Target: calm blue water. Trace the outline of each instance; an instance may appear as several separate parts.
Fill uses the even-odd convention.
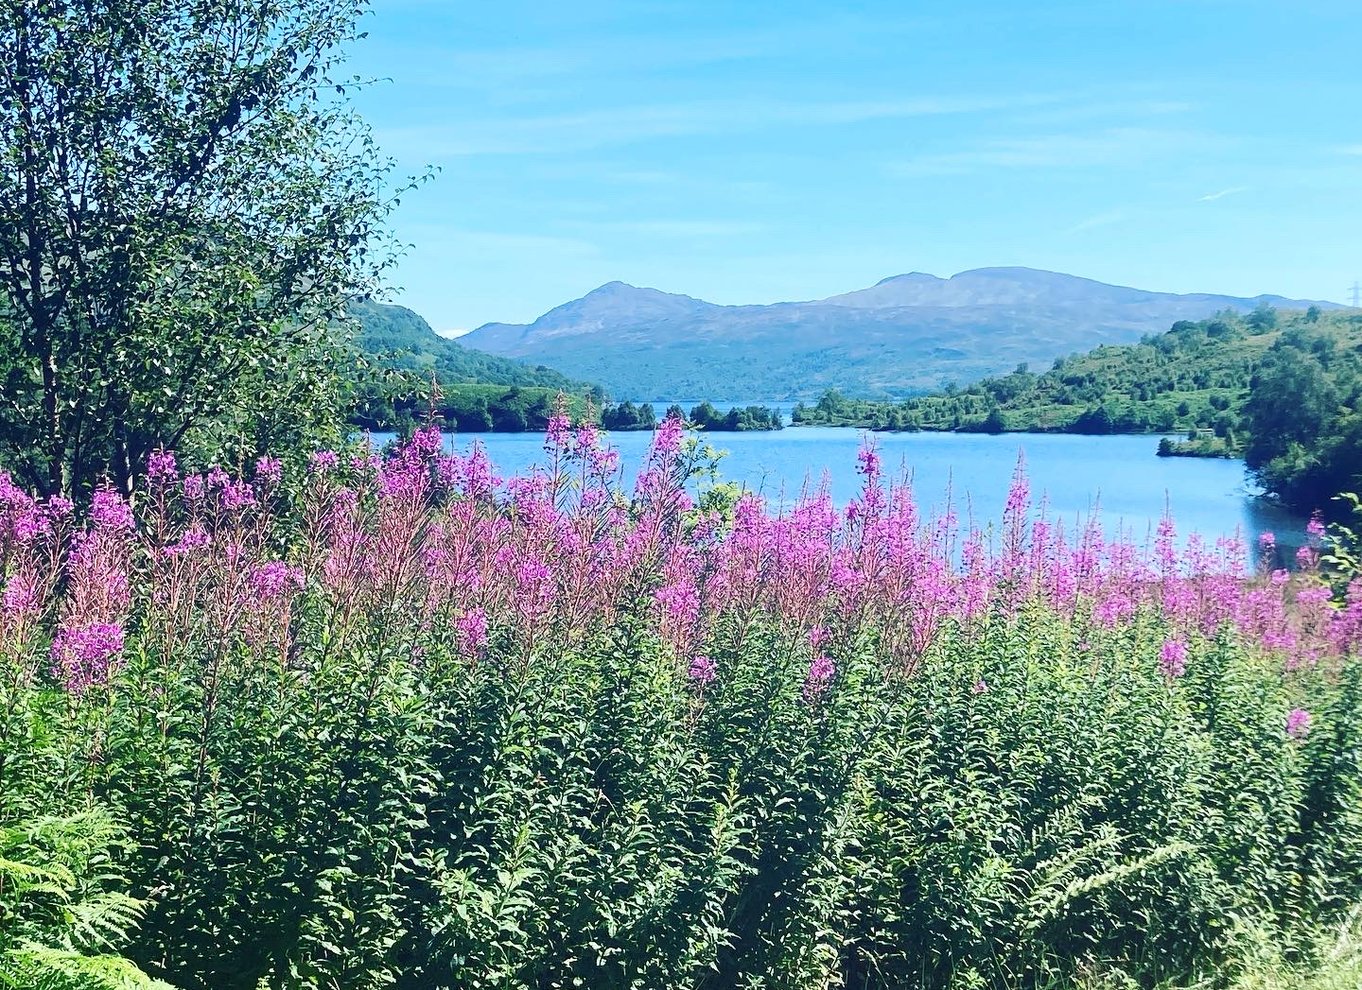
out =
[[[1034,499],[1047,498],[1053,517],[1078,524],[1096,509],[1109,533],[1119,526],[1143,540],[1169,506],[1183,535],[1194,530],[1210,538],[1241,530],[1250,541],[1264,529],[1274,530],[1283,546],[1296,543],[1306,521],[1256,499],[1239,460],[1155,457],[1158,436],[1097,437],[1041,434],[988,435],[940,433],[876,434],[886,472],[907,472],[923,510],[940,509],[952,497],[960,518],[984,525],[1000,518],[1017,457],[1023,453]],[[724,479],[737,482],[779,504],[791,501],[804,485],[826,480],[837,503],[849,501],[859,487],[855,458],[863,435],[856,430],[831,428],[789,428],[776,433],[711,434],[706,441],[727,453],[719,466]],[[464,452],[475,440],[482,443],[502,474],[519,473],[546,460],[540,434],[458,434],[447,439],[450,447]],[[621,457],[627,477],[633,477],[649,444],[650,433],[620,433],[610,436]],[[390,438],[376,434],[376,443]]]

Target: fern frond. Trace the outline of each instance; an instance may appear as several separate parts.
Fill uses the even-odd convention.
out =
[[[113,948],[126,932],[140,923],[145,905],[142,901],[120,892],[106,891],[91,895],[71,905],[67,909],[71,919],[71,937],[77,944],[95,947]]]
[[[85,955],[71,950],[59,949],[33,943],[25,943],[4,955],[0,961],[0,985],[15,990],[174,990],[169,984],[149,977],[129,960],[113,955]]]

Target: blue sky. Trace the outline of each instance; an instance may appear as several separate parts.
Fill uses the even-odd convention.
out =
[[[381,146],[407,172],[438,166],[436,178],[406,198],[391,224],[410,249],[393,276],[401,300],[446,332],[494,321],[523,322],[614,278],[727,303],[820,298],[914,269],[942,275],[997,264],[1047,268],[1144,288],[1343,299],[1353,278],[1362,278],[1362,13],[1355,0],[948,0],[851,3],[747,0],[665,2],[377,0],[351,67],[379,79],[358,101]]]

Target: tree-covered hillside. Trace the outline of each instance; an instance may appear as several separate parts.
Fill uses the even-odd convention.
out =
[[[451,339],[437,335],[424,318],[406,307],[356,299],[349,304],[350,313],[359,323],[357,343],[364,353],[378,359],[385,367],[433,375],[443,384],[476,383],[583,391],[587,386],[543,365],[534,365],[468,348]]]
[[[1165,445],[1164,452],[1244,457],[1266,488],[1289,504],[1308,510],[1324,506],[1334,493],[1359,487],[1362,456],[1362,315],[1355,311],[1277,311],[1263,306],[1244,317],[1226,312],[1206,321],[1179,321],[1167,332],[1131,345],[1100,347],[1088,353],[1058,360],[1050,370],[1038,375],[1022,365],[1010,374],[894,403],[855,400],[830,391],[816,405],[795,407],[792,420],[798,425],[839,425],[881,430],[935,430],[975,432],[1188,433],[1187,443]]]
[[[438,335],[420,315],[405,307],[357,299],[350,303],[350,314],[358,324],[354,342],[362,361],[355,385],[350,423],[363,429],[407,433],[433,410],[448,427],[464,432],[544,430],[559,393],[568,394],[573,413],[582,414],[588,394],[599,403],[604,399],[599,391],[550,369],[483,353]]]

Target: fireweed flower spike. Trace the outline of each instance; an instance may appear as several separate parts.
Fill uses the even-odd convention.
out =
[[[1286,722],[1286,734],[1296,741],[1303,741],[1309,733],[1313,719],[1310,712],[1296,707],[1289,712]]]
[[[339,464],[339,457],[334,451],[324,450],[312,453],[309,460],[311,471],[315,474],[321,475],[330,473],[336,470]]]
[[[688,668],[688,677],[702,688],[707,687],[717,678],[717,666],[711,658],[705,655],[696,655],[691,661]]]
[[[134,519],[131,507],[123,497],[109,487],[97,489],[93,497],[90,514],[91,522],[96,530],[102,530],[131,533],[134,527]]]
[[[279,459],[267,456],[262,456],[256,461],[255,470],[255,476],[258,483],[270,487],[277,486],[282,480],[283,465]]]
[[[115,660],[124,648],[124,632],[120,625],[109,623],[98,623],[84,626],[64,627],[59,630],[52,644],[53,675],[70,694],[79,697],[92,687],[107,685],[115,666]]]
[[[161,449],[152,453],[148,459],[147,476],[153,486],[169,486],[179,480],[179,473],[175,456],[173,452]]]
[[[458,618],[455,624],[460,647],[466,653],[475,654],[481,651],[488,641],[488,622],[486,613],[481,607],[474,607]]]
[[[684,424],[678,417],[669,416],[660,424],[655,433],[653,441],[653,450],[659,455],[671,455],[679,452],[685,431]]]
[[[205,495],[205,480],[202,475],[194,474],[183,478],[183,495],[187,502],[194,503],[201,502]]]
[[[1164,676],[1171,680],[1181,677],[1186,673],[1187,647],[1182,641],[1171,639],[1163,643],[1160,653],[1160,668]]]
[[[813,659],[808,670],[803,689],[803,694],[806,699],[811,701],[821,696],[836,675],[836,665],[829,657],[820,654]]]
[[[273,601],[290,596],[304,586],[304,575],[300,569],[279,561],[273,561],[255,568],[250,574],[249,584],[256,596],[263,601]]]

